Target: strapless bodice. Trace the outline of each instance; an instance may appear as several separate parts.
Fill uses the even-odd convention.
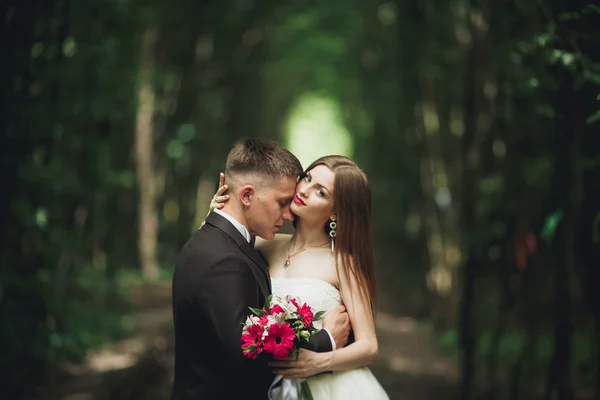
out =
[[[300,300],[300,304],[306,303],[312,308],[313,314],[322,311],[328,311],[342,304],[341,296],[339,290],[327,282],[316,278],[271,278],[272,289],[273,294],[281,297],[290,296],[296,297]],[[321,322],[316,320],[315,325],[317,329],[321,329]]]

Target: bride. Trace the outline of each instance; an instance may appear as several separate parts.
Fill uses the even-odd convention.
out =
[[[270,363],[277,375],[268,397],[274,399],[295,398],[299,380],[307,379],[313,398],[317,400],[364,399],[388,399],[387,395],[367,366],[376,360],[378,347],[375,329],[375,277],[373,248],[371,236],[371,194],[367,176],[350,158],[332,155],[320,158],[311,164],[298,182],[290,209],[295,216],[294,225],[296,229],[293,235],[277,234],[274,240],[268,241],[257,237],[255,246],[262,254],[269,264],[273,293],[282,296],[291,295],[310,305],[313,311],[326,311],[344,303],[348,312],[355,340],[346,347],[326,353],[318,353],[302,349],[295,359],[275,360]],[[228,198],[222,175],[219,189],[211,203],[211,208],[221,208]]]

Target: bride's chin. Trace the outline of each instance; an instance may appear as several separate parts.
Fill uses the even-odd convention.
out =
[[[290,210],[294,215],[298,216],[300,214],[298,214],[300,210],[300,206],[296,205],[293,201],[290,206]]]

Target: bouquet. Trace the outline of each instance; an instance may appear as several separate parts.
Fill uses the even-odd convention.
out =
[[[241,347],[244,356],[253,360],[259,355],[265,353],[278,358],[285,358],[298,352],[302,348],[309,344],[311,335],[317,331],[313,323],[323,318],[324,310],[313,314],[310,307],[305,303],[301,305],[298,298],[287,296],[283,298],[272,294],[266,300],[263,309],[249,308],[252,312],[243,324],[243,330],[241,339],[243,343]]]

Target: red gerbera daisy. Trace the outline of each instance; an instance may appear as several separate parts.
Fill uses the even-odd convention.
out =
[[[311,307],[305,303],[300,307],[296,307],[298,308],[298,312],[302,317],[305,326],[309,327],[310,325],[314,320],[314,315],[312,312]]]
[[[294,329],[289,324],[285,323],[280,324],[274,323],[269,326],[268,333],[264,340],[264,351],[273,355],[278,358],[286,358],[293,348],[295,333]]]
[[[245,357],[255,359],[262,351],[262,337],[264,329],[261,325],[257,324],[252,325],[248,326],[248,333],[242,335],[241,339],[243,343],[241,347],[243,350],[243,354]]]

